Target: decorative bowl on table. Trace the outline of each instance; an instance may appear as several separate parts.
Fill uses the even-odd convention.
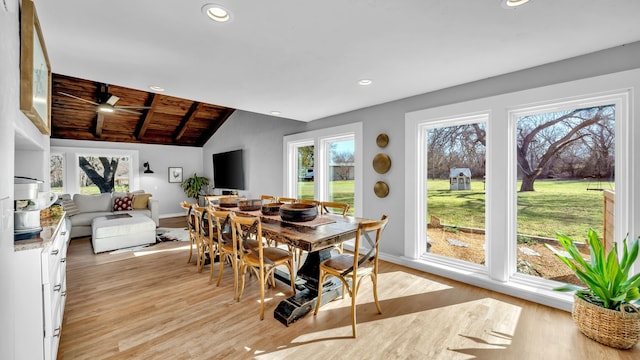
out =
[[[258,199],[239,199],[237,203],[240,211],[256,211],[261,209],[262,204],[262,200]]]
[[[293,204],[284,204],[280,207],[279,214],[283,221],[296,222],[304,222],[314,220],[318,215],[318,209],[316,205],[310,204],[295,203]]]
[[[236,197],[225,197],[219,199],[219,205],[220,207],[229,208],[237,207],[238,206],[238,202],[240,199]]]
[[[284,204],[279,202],[275,202],[273,203],[267,203],[262,205],[262,209],[261,210],[263,215],[279,215],[280,207]]]

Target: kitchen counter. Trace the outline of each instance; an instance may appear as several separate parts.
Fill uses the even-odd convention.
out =
[[[51,244],[56,237],[61,225],[65,219],[65,215],[64,212],[61,216],[51,217],[41,219],[41,226],[43,229],[38,235],[31,238],[14,241],[14,251],[20,251],[46,247]]]

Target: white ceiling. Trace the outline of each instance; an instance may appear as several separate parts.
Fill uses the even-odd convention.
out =
[[[308,121],[572,57],[640,40],[640,0],[534,0],[516,9],[502,8],[500,0],[329,0],[317,1],[295,0],[201,0],[197,1],[155,0],[35,0],[53,72],[148,91],[151,84],[166,88],[165,94],[264,114],[277,110],[285,118]],[[227,23],[215,23],[201,14],[201,7],[211,1],[230,9],[232,20]],[[356,83],[363,78],[374,80],[372,85],[364,87]]]

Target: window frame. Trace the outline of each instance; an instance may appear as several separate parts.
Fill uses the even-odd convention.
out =
[[[87,148],[65,147],[55,147],[51,146],[50,153],[62,154],[64,164],[63,177],[65,181],[63,187],[63,193],[68,194],[76,194],[80,193],[79,178],[80,171],[78,156],[127,156],[130,158],[129,181],[129,190],[139,189],[140,185],[139,166],[139,152],[135,150],[109,149],[103,148]],[[70,182],[69,179],[76,179]]]
[[[405,216],[405,248],[401,263],[425,271],[456,280],[569,311],[572,305],[572,294],[553,291],[553,287],[562,283],[517,273],[515,265],[516,221],[516,183],[515,114],[524,110],[549,109],[552,104],[591,104],[605,101],[616,104],[616,154],[615,163],[616,173],[615,186],[616,192],[614,234],[615,242],[621,242],[625,234],[637,234],[638,225],[633,220],[634,209],[640,210],[639,196],[630,190],[636,176],[632,164],[640,161],[633,156],[631,139],[638,130],[633,127],[630,115],[638,95],[630,84],[636,83],[629,71],[600,77],[579,80],[410,112],[405,114],[405,213],[416,216]],[[486,125],[487,136],[486,163],[486,234],[487,240],[486,259],[486,271],[449,260],[436,262],[423,258],[419,247],[423,241],[422,234],[426,217],[420,201],[427,195],[420,189],[427,172],[421,165],[424,155],[418,150],[424,141],[420,127],[428,120],[452,118],[482,112],[489,113],[489,120]],[[640,268],[637,262],[633,269],[637,272]]]
[[[321,201],[328,201],[329,183],[328,179],[330,159],[328,159],[331,142],[353,138],[354,142],[354,204],[356,216],[361,216],[362,212],[363,165],[362,156],[362,135],[363,131],[362,122],[350,124],[284,136],[283,141],[284,172],[283,191],[284,196],[297,198],[298,167],[297,162],[297,147],[314,145],[314,198]]]

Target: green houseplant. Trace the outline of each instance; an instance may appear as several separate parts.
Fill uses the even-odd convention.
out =
[[[195,172],[194,175],[184,180],[181,185],[187,196],[195,199],[197,204],[199,204],[199,198],[201,194],[201,191],[209,186],[209,178],[202,176],[198,176]]]
[[[564,234],[558,232],[557,237],[566,254],[558,251],[550,245],[545,244],[561,261],[567,265],[587,287],[582,287],[569,284],[553,289],[559,291],[576,291],[574,301],[572,316],[578,327],[586,336],[604,344],[618,348],[627,349],[632,347],[640,341],[640,309],[635,306],[640,298],[640,273],[630,276],[630,271],[638,256],[640,236],[628,246],[626,237],[622,244],[622,257],[618,256],[617,243],[607,254],[601,240],[593,229],[588,231],[587,242],[590,252],[590,261],[585,260],[572,239]]]

